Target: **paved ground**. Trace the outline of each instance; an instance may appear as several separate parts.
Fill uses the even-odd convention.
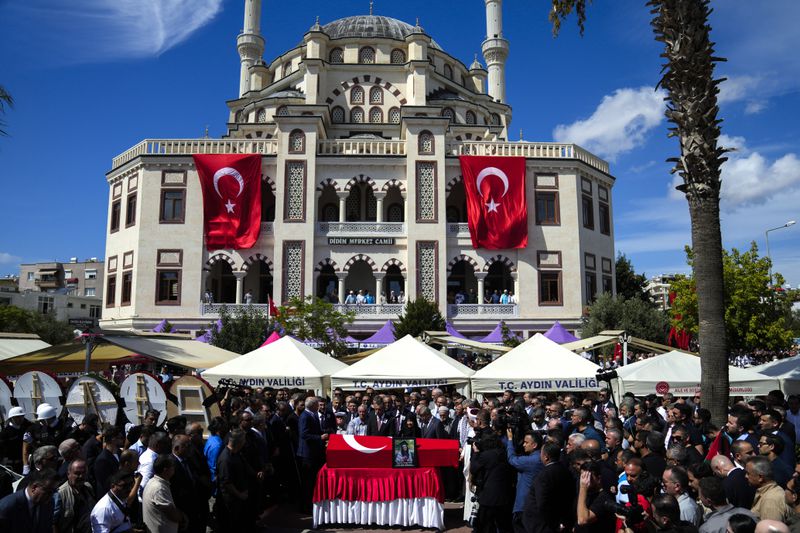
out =
[[[264,521],[269,525],[262,530],[266,533],[290,533],[313,532],[325,533],[344,532],[354,532],[365,533],[374,531],[383,533],[398,532],[410,533],[415,532],[424,532],[428,533],[436,531],[432,529],[410,528],[394,528],[374,526],[356,526],[346,527],[334,526],[313,530],[311,516],[300,514],[293,505],[284,504],[275,506],[268,510]],[[462,520],[463,509],[462,504],[448,503],[445,506],[445,524],[447,532],[460,533],[471,533],[472,529]]]

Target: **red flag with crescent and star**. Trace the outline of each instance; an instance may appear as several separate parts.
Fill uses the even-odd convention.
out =
[[[473,248],[500,249],[523,248],[527,246],[528,235],[527,226],[527,207],[525,189],[526,159],[521,157],[459,156],[467,201],[468,224]]]
[[[206,246],[209,251],[220,249],[246,249],[254,246],[259,236],[261,224],[261,156],[257,154],[220,154],[206,155],[193,155],[203,194],[204,220],[204,231]]]

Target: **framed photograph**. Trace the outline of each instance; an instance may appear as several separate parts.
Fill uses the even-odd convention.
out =
[[[413,468],[418,466],[418,461],[415,438],[409,438],[393,437],[392,460],[392,468]]]

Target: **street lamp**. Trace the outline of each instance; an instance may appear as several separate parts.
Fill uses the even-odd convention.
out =
[[[768,259],[770,260],[769,269],[769,278],[770,288],[772,285],[772,263],[769,242],[769,232],[774,231],[792,226],[796,224],[796,220],[791,220],[780,226],[766,230],[765,235],[766,239],[767,253]]]

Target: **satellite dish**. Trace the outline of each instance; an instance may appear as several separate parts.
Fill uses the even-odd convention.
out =
[[[12,388],[8,382],[4,377],[0,376],[0,424],[5,427],[8,416],[8,411],[13,407],[12,400],[13,393],[12,392]]]
[[[170,418],[178,415],[186,417],[188,425],[198,421],[207,430],[208,425],[213,418],[220,415],[219,402],[208,400],[214,393],[214,389],[202,378],[190,375],[185,375],[171,383],[169,401],[167,405],[167,411]]]
[[[143,424],[145,414],[148,409],[156,409],[160,413],[156,425],[160,427],[167,418],[167,401],[165,392],[161,383],[151,374],[143,372],[137,372],[128,376],[122,383],[120,387],[120,396],[125,402],[123,410],[129,421],[135,425]]]
[[[39,405],[43,403],[47,403],[56,408],[59,417],[63,406],[62,401],[63,391],[60,385],[52,375],[39,371],[30,371],[19,376],[15,383],[14,390],[14,396],[17,400],[17,404],[24,409],[26,418],[31,421],[36,421],[36,411]]]
[[[93,413],[98,415],[101,425],[108,423],[112,425],[116,423],[119,408],[117,400],[113,393],[106,383],[92,376],[83,376],[72,383],[66,397],[66,407],[68,412],[77,424],[82,423],[84,417],[88,414]]]

